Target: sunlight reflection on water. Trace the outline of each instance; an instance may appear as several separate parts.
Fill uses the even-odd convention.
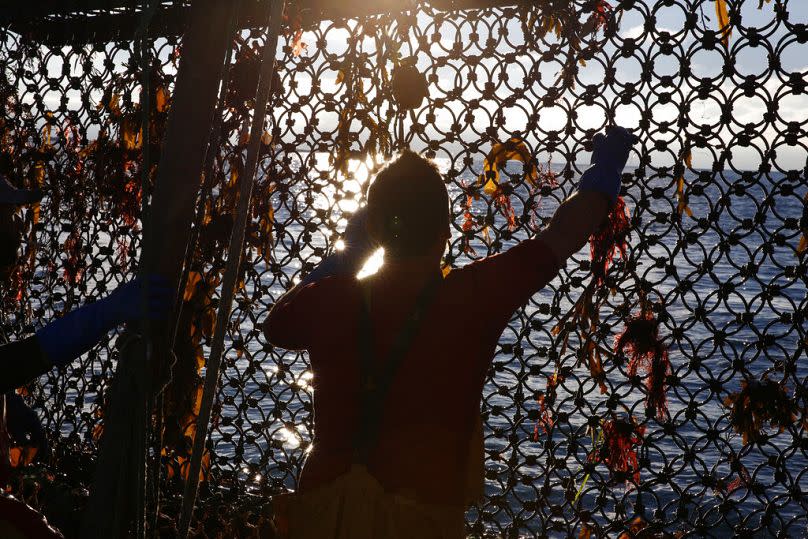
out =
[[[649,248],[638,261],[638,270],[662,296],[671,298],[668,308],[672,323],[690,319],[695,305],[702,302],[710,313],[706,321],[688,329],[688,335],[670,348],[673,368],[684,373],[679,392],[670,396],[670,413],[676,417],[683,415],[693,394],[698,399],[705,389],[704,374],[723,370],[727,357],[746,357],[759,341],[758,333],[773,331],[781,313],[797,312],[806,291],[799,278],[783,279],[781,268],[794,259],[789,245],[775,246],[765,260],[748,252],[750,243],[732,246],[726,255],[716,247],[712,251],[699,247],[720,244],[717,230],[730,230],[738,219],[754,216],[757,209],[751,198],[735,197],[731,213],[722,211],[716,224],[701,235],[699,244],[670,255],[677,239],[663,223],[644,223],[640,235],[656,235],[664,240]],[[310,369],[304,352],[285,352],[263,364],[263,371],[279,396],[291,389],[293,397],[284,397],[288,403],[282,415],[265,427],[261,441],[245,449],[245,455],[257,462],[266,445],[299,462],[311,451],[311,416],[302,408],[313,392],[312,380],[302,377]],[[283,269],[294,284],[303,272],[301,261],[313,256],[314,247],[327,250],[338,242],[340,233],[354,210],[361,205],[363,191],[379,169],[381,158],[371,162],[348,161],[348,169],[355,177],[328,188],[334,176],[314,174],[295,196],[306,196],[314,184],[318,207],[326,211],[325,217],[312,213],[309,218],[321,221],[323,230]],[[537,294],[504,332],[499,342],[511,346],[526,342],[527,350],[553,349],[554,343],[547,331],[534,331],[528,339],[522,332],[526,320],[548,328],[554,317],[539,311],[540,305],[556,302],[563,313],[577,297],[576,293],[555,298],[555,293],[565,279],[583,275],[579,262],[590,259],[587,245],[568,263],[568,273],[555,278],[551,285]],[[534,421],[513,424],[507,413],[490,417],[486,424],[486,468],[491,476],[485,482],[488,496],[501,496],[511,468],[503,460],[513,448],[513,438],[527,454],[540,449],[532,443]],[[533,353],[527,365],[517,362],[514,355],[499,349],[494,360],[508,367],[485,381],[486,408],[514,409],[514,398],[499,393],[499,389],[526,386],[532,390],[543,389],[551,365]],[[654,263],[665,256],[682,268],[695,268],[704,261],[715,260],[714,275],[717,280],[735,280],[738,272],[728,257],[745,263],[752,260],[761,263],[757,278],[743,283],[737,294],[718,302],[713,277],[692,277],[692,291],[676,296],[677,282]],[[715,398],[699,402],[700,416],[676,429],[681,441],[697,450],[705,466],[712,466],[716,473],[729,474],[718,447],[705,445],[703,433],[711,427],[712,418],[720,418],[726,413]],[[555,442],[566,436],[580,437],[586,430],[586,416],[574,413],[573,398],[580,387],[573,382],[559,387],[558,403],[570,416],[568,425],[555,434]],[[722,199],[722,184],[732,185],[738,177],[729,171],[725,180],[707,185],[703,196],[691,198],[691,207],[696,215],[710,215],[712,201]],[[659,469],[665,459],[682,451],[675,443],[657,433],[653,447],[649,445],[650,471]],[[470,242],[480,258],[508,248],[528,235],[525,229],[499,245],[488,244],[478,233]],[[475,182],[476,176],[467,169],[448,186],[454,216],[461,215],[466,199],[458,181]],[[801,186],[793,199],[777,199],[777,214],[799,220],[805,188]],[[792,355],[798,345],[794,331],[777,338],[777,351],[766,352],[767,356]],[[690,467],[681,469],[671,485],[682,486],[699,482],[704,471]],[[725,348],[709,350],[714,326],[733,330]],[[542,198],[537,212],[544,217],[551,216],[566,193]],[[533,478],[543,473],[544,457],[540,455],[532,465],[520,464],[520,477]],[[254,422],[263,421],[275,408],[275,402],[266,398],[258,409],[248,411]],[[740,329],[734,324],[735,314],[748,309],[756,312],[753,323]],[[274,473],[291,489],[295,483],[286,470],[255,467],[266,475]],[[518,484],[508,496],[530,498],[537,495],[528,484]],[[654,496],[665,504],[675,499],[675,492],[668,486],[655,489]],[[777,281],[781,290],[770,298],[762,295],[761,282]],[[648,214],[670,211],[668,199],[653,199]],[[474,217],[485,217],[492,209],[483,198],[472,207]],[[805,468],[804,456],[793,455],[788,466],[795,473]],[[274,281],[270,289],[275,299],[288,289],[288,282]],[[779,180],[758,187],[754,199],[763,200]],[[687,371],[691,357],[703,357],[701,371]],[[453,167],[451,161],[439,157],[434,160],[443,174]],[[746,455],[747,466],[756,466],[765,461],[762,455]],[[642,397],[641,393],[623,396],[626,404],[633,407]],[[517,215],[522,213],[525,196],[512,198]],[[570,473],[580,479],[582,469],[573,456]],[[261,341],[250,343],[250,352],[262,358]],[[254,322],[245,317],[241,330],[244,335],[254,329]],[[580,391],[591,396],[595,388],[590,382],[581,382]],[[593,407],[604,406],[604,397],[593,395],[588,404]],[[476,257],[461,254],[455,263],[461,267]],[[231,455],[235,450],[221,442],[216,451]],[[461,226],[453,226],[453,245],[463,234]],[[771,442],[784,448],[790,440],[782,435]],[[288,231],[295,238],[304,231],[303,225],[296,225]],[[582,503],[591,503],[595,494],[589,491],[582,493]],[[586,453],[591,444],[586,437],[578,452]],[[503,227],[502,216],[494,211],[495,226]],[[646,189],[655,188],[662,180],[647,180]],[[327,167],[328,154],[318,155],[316,160]],[[606,312],[603,319],[616,324],[616,315]],[[538,367],[538,372],[522,379],[528,368]],[[736,446],[741,442],[731,437],[722,442]],[[248,367],[246,357],[237,364],[240,370]],[[628,200],[632,215],[635,210],[635,197]],[[765,361],[753,364],[756,375]],[[689,174],[685,179],[697,182],[697,174]],[[555,163],[552,168],[559,173],[564,166]],[[631,245],[636,247],[639,237],[632,235]],[[805,376],[805,367],[799,364],[799,376]],[[266,268],[260,265],[256,270],[264,276]],[[517,404],[530,411],[531,403]],[[280,208],[278,219],[287,218]],[[520,164],[511,166],[518,175]],[[284,363],[280,370],[275,361]]]
[[[314,168],[311,176],[324,182],[317,197],[312,204],[313,208],[329,211],[337,208],[344,214],[336,223],[339,227],[344,227],[346,223],[344,215],[354,212],[359,208],[365,186],[371,176],[382,164],[381,158],[370,156],[365,160],[353,159],[346,160],[345,171],[336,172],[336,177],[332,178],[334,171],[334,165],[329,154],[317,152],[314,156]]]
[[[294,429],[286,427],[283,427],[274,433],[273,438],[282,442],[285,447],[291,449],[295,449],[301,445],[301,435]]]

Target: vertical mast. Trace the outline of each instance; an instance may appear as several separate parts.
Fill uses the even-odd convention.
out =
[[[180,61],[149,213],[150,218],[144,229],[142,268],[144,272],[162,275],[178,288],[186,246],[189,239],[206,151],[229,39],[228,24],[235,3],[212,0],[194,0],[191,7],[188,27],[183,37]],[[166,382],[171,363],[169,336],[172,332],[169,323],[152,326],[146,339],[121,339],[121,354],[105,420],[105,430],[99,455],[94,484],[82,528],[82,537],[96,538],[143,536],[144,530],[138,508],[143,504],[146,456],[148,445],[148,405],[151,398]]]

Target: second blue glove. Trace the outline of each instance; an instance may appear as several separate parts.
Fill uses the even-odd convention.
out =
[[[143,298],[144,281],[136,279],[119,287],[107,297],[96,302],[87,304],[53,321],[36,333],[40,346],[51,363],[58,366],[64,365],[90,350],[106,333],[120,324],[142,318],[144,311],[144,298],[146,315],[150,320],[161,320],[167,317],[173,305],[176,293],[169,287],[166,279],[159,276],[148,276],[145,290],[147,297]]]

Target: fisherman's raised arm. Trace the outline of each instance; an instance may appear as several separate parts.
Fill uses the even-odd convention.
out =
[[[0,382],[0,393],[20,387],[53,368],[69,364],[95,346],[110,330],[123,323],[140,319],[143,314],[142,307],[143,280],[135,279],[119,287],[105,298],[85,305],[54,320],[26,339],[0,346],[0,362],[3,366],[4,373]],[[157,276],[148,276],[148,296],[146,300],[147,314],[151,320],[162,320],[168,315],[174,296],[174,291],[168,287],[165,279]]]
[[[594,137],[593,164],[582,176],[577,193],[565,200],[556,211],[549,225],[533,238],[525,240],[504,252],[473,263],[457,272],[473,280],[475,303],[480,315],[487,320],[484,339],[496,340],[514,312],[554,278],[572,254],[578,251],[605,220],[620,191],[621,174],[635,137],[624,128],[616,127]]]
[[[329,277],[348,276],[355,276],[376,247],[370,239],[367,232],[367,209],[363,207],[353,214],[348,222],[344,236],[344,249],[335,252],[322,260],[319,265],[297,285],[284,294],[273,306],[262,325],[262,329],[267,341],[276,346],[293,350],[306,348],[306,335],[312,313],[311,309],[316,309],[317,293],[317,283]]]
[[[105,298],[85,305],[52,321],[27,338],[0,346],[0,393],[4,393],[26,384],[54,367],[68,364],[92,348],[110,330],[122,323],[137,320],[143,315],[143,280],[135,279],[118,288]],[[19,207],[39,202],[44,194],[39,190],[17,189],[0,173],[0,281],[8,279],[17,261],[22,237],[21,222],[16,214]],[[164,319],[169,313],[175,294],[168,286],[166,280],[157,276],[148,276],[146,315],[153,319]]]
[[[538,234],[538,238],[545,242],[555,255],[559,265],[563,265],[567,258],[582,248],[588,239],[602,223],[619,195],[622,171],[626,164],[631,146],[635,143],[636,137],[624,128],[616,127],[607,130],[607,135],[599,134],[595,136],[591,167],[583,174],[578,188],[578,192],[563,202],[556,211],[548,227]]]

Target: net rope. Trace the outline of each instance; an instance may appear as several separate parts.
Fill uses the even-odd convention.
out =
[[[615,259],[605,279],[597,323],[584,329],[565,318],[589,283],[592,266],[588,247],[572,257],[558,277],[513,315],[499,342],[482,398],[486,451],[485,500],[467,513],[468,532],[477,535],[615,536],[626,533],[801,536],[808,525],[806,319],[808,304],[804,235],[807,231],[808,11],[795,0],[727,1],[726,28],[713,0],[614,1],[603,22],[576,45],[547,21],[553,3],[449,12],[421,3],[409,11],[303,25],[288,9],[259,157],[240,278],[226,333],[221,376],[202,465],[202,488],[191,535],[222,519],[255,524],[269,495],[293,489],[312,437],[312,379],[306,354],[274,348],[262,336],[259,325],[274,302],[335,248],[347,217],[363,200],[363,187],[382,163],[404,146],[437,160],[452,199],[453,232],[446,261],[453,268],[498,252],[536,233],[575,187],[589,160],[589,139],[614,121],[633,129],[641,138],[626,170],[623,194],[632,228],[625,257]],[[181,46],[180,37],[150,37],[149,112],[140,108],[143,76],[135,39],[128,35],[93,43],[66,41],[43,23],[17,28],[13,21],[0,27],[0,94],[5,108],[0,127],[0,171],[18,186],[42,186],[47,198],[23,215],[27,229],[20,263],[3,289],[2,324],[8,339],[22,338],[61,313],[99,297],[131,277],[141,244],[141,199],[151,188]],[[211,176],[204,181],[178,334],[172,384],[164,391],[160,464],[161,527],[179,507],[219,297],[240,177],[244,170],[264,29],[237,31],[226,79]],[[106,396],[117,359],[114,337],[64,369],[49,372],[21,392],[43,420],[53,450],[42,465],[78,486],[89,476],[103,430]],[[650,371],[612,343],[635,319],[655,320],[671,368],[649,385]],[[413,65],[425,78],[429,96],[413,111],[399,111],[390,81],[396,65]],[[491,149],[513,138],[525,146],[524,158],[492,164]],[[574,1],[580,27],[597,15],[602,2]],[[142,119],[149,118],[150,171],[143,171]],[[666,412],[649,410],[653,392],[666,395]],[[248,500],[229,516],[218,510],[230,499]],[[603,378],[593,377],[590,361],[598,351]],[[142,1],[115,12],[139,17]],[[99,15],[51,15],[51,23]]]

